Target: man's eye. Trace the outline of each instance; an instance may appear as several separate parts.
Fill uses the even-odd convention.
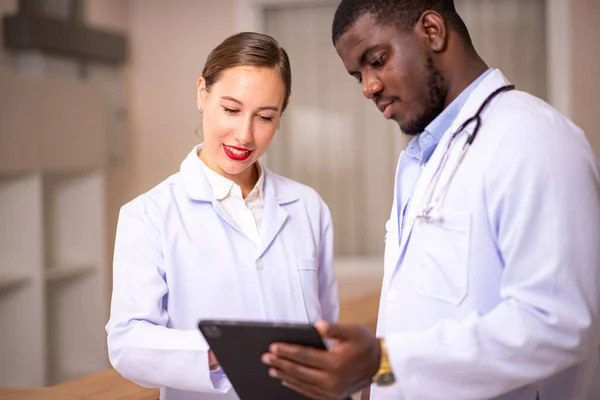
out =
[[[273,117],[260,116],[261,120],[266,121],[264,122],[269,122],[273,121]]]
[[[371,62],[371,66],[376,68],[382,66],[385,60],[385,56],[383,55],[381,55]]]

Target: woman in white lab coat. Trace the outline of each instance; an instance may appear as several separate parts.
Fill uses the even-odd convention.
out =
[[[174,175],[122,207],[119,217],[114,254],[114,278],[110,319],[107,325],[109,358],[114,368],[126,378],[144,386],[161,388],[161,400],[237,399],[235,392],[197,328],[199,319],[241,319],[313,323],[322,319],[334,322],[338,314],[337,291],[332,264],[332,224],[328,207],[313,189],[275,174],[260,165],[259,159],[269,146],[288,102],[291,90],[291,72],[287,54],[272,37],[255,33],[240,33],[225,40],[210,53],[198,83],[198,109],[202,112],[203,144],[193,148]]]

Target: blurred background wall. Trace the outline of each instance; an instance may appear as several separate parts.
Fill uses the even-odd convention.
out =
[[[125,58],[117,62],[105,62],[32,49],[9,50],[6,45],[0,47],[0,386],[44,386],[108,368],[103,327],[108,317],[111,274],[110,266],[118,208],[178,170],[180,162],[200,139],[193,134],[200,120],[195,106],[196,84],[208,52],[228,35],[241,30],[259,30],[273,35],[289,51],[293,73],[292,100],[272,147],[263,161],[273,170],[317,188],[331,208],[335,226],[336,267],[341,280],[348,276],[360,276],[362,285],[342,285],[340,296],[353,296],[362,291],[377,291],[381,277],[384,225],[390,210],[396,159],[407,141],[392,123],[383,120],[374,106],[362,98],[360,89],[346,73],[330,42],[330,26],[336,0],[38,0],[34,1],[0,0],[0,16],[14,16],[27,2],[57,19],[65,18],[76,3],[79,22],[89,28],[120,35],[126,44]],[[472,34],[475,46],[491,66],[500,68],[518,87],[536,94],[556,106],[584,129],[596,152],[600,154],[600,110],[598,105],[600,54],[600,28],[595,22],[600,15],[600,0],[456,0],[456,4]],[[1,34],[6,43],[6,23]]]

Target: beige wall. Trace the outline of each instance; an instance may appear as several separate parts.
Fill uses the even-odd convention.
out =
[[[106,192],[105,196],[106,202],[106,259],[108,260],[109,278],[107,284],[109,293],[112,289],[112,255],[113,251],[116,225],[119,209],[131,196],[130,192],[133,180],[132,145],[133,139],[131,129],[131,121],[127,120],[124,131],[120,132],[123,136],[120,142],[123,146],[121,159],[115,163],[108,163],[106,174]],[[131,18],[129,2],[117,0],[88,0],[86,4],[86,19],[89,24],[98,28],[116,30],[128,36],[130,35],[130,22]],[[121,83],[126,86],[121,89],[124,105],[129,109],[131,99],[129,85],[131,78],[131,60],[124,65]],[[107,299],[109,308],[110,295]]]
[[[572,90],[572,118],[585,132],[595,151],[597,157],[600,161],[600,76],[598,72],[600,68],[600,46],[598,42],[600,35],[600,26],[597,20],[600,15],[600,0],[571,0],[571,14],[572,20],[571,24]]]
[[[193,132],[200,121],[196,106],[196,82],[209,51],[228,35],[235,31],[234,0],[179,0],[166,2],[162,0],[132,0],[131,5],[131,39],[132,43],[131,90],[131,112],[133,135],[133,181],[130,194],[138,194],[150,188],[169,175],[177,171],[182,160],[199,139]]]

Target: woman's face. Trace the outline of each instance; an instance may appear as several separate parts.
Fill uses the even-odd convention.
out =
[[[268,148],[279,124],[285,93],[285,88],[276,69],[241,66],[226,69],[220,78],[208,91],[203,77],[198,80],[198,107],[203,110],[203,127],[204,143],[201,153],[203,161],[212,169],[226,177],[232,179],[241,174],[251,176],[252,170],[248,168],[253,165]]]

